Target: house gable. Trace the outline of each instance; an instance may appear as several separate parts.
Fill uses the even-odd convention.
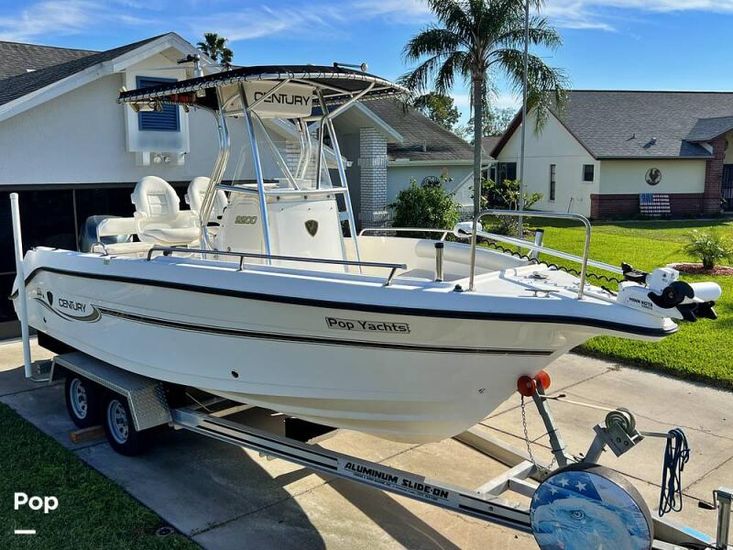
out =
[[[101,52],[32,72],[8,78],[0,81],[0,123],[25,111],[104,76],[122,71],[129,67],[165,50],[173,49],[184,55],[190,53],[199,53],[193,46],[175,33],[170,33],[103,52]]]
[[[525,188],[528,193],[538,193],[543,197],[532,207],[542,210],[574,211],[590,215],[590,194],[598,193],[600,178],[600,163],[553,113],[549,113],[541,131],[535,131],[536,113],[530,112],[528,119],[525,160]],[[499,151],[496,161],[500,163],[517,163],[518,177],[521,148],[521,132],[508,132],[502,146],[495,148],[494,152]],[[583,169],[584,165],[593,165],[594,177],[592,182],[583,181]],[[550,191],[551,165],[555,165],[555,199],[551,200]]]

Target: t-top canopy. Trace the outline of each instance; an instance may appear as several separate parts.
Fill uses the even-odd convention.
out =
[[[288,80],[288,85],[304,85],[323,94],[324,100],[328,103],[342,102],[360,94],[360,99],[375,99],[404,94],[408,90],[385,79],[367,73],[337,66],[296,65],[288,66],[268,66],[244,67],[191,79],[174,82],[162,85],[120,92],[119,103],[168,103],[206,107],[212,109],[219,109],[219,103],[216,92],[216,88],[229,88],[240,83],[272,83],[269,87]]]

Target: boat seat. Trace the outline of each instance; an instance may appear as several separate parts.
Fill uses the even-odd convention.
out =
[[[192,179],[188,187],[185,199],[191,210],[199,215],[210,181],[208,177],[199,176]],[[228,206],[228,200],[224,191],[218,188],[214,197],[214,201],[209,220],[211,222],[219,223],[223,216],[225,208]]]
[[[196,214],[191,211],[180,211],[180,199],[171,185],[161,178],[154,176],[145,176],[138,182],[131,196],[132,201],[136,208],[134,216],[136,220],[138,238],[143,242],[151,242],[168,246],[179,245],[187,245],[199,240],[200,233]]]

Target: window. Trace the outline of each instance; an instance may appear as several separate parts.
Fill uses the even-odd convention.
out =
[[[583,182],[593,182],[594,180],[594,165],[592,164],[585,164],[587,165],[583,165]]]
[[[511,163],[497,163],[496,167],[495,180],[493,180],[497,183],[503,183],[504,180],[516,180],[517,176],[517,164],[513,162]]]
[[[180,131],[179,109],[177,105],[164,104],[161,111],[144,111],[138,113],[138,126],[140,131]],[[138,88],[142,88],[161,85],[162,84],[177,81],[174,79],[143,77],[137,77],[137,84]]]
[[[556,165],[551,163],[550,168],[550,178],[549,197],[549,201],[555,201],[556,191]]]

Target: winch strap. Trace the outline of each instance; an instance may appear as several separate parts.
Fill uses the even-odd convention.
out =
[[[683,506],[682,487],[682,473],[685,464],[689,461],[690,449],[684,432],[679,428],[675,428],[669,431],[665,449],[658,513],[660,517],[671,511],[681,512]]]

